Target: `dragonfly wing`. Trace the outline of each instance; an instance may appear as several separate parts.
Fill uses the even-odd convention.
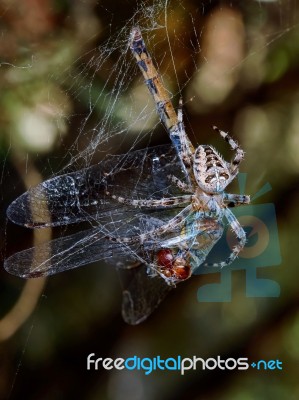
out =
[[[14,254],[5,260],[4,267],[9,273],[25,278],[31,278],[50,275],[78,267],[82,265],[101,260],[110,260],[110,263],[118,264],[118,260],[127,265],[135,261],[138,253],[138,245],[129,247],[123,244],[111,242],[100,228],[93,229],[85,230],[68,236],[56,239]]]
[[[148,277],[148,267],[144,264],[139,264],[138,266],[122,272],[122,278],[127,281],[124,285],[122,307],[122,315],[125,322],[132,325],[136,325],[144,321],[158,306],[163,300],[172,288],[159,276]]]
[[[169,183],[167,175],[176,173],[182,180],[184,176],[175,150],[170,146],[158,146],[152,148],[136,151],[125,155],[109,156],[103,162],[85,169],[51,178],[32,188],[12,202],[7,211],[8,218],[15,223],[32,228],[36,227],[59,226],[82,221],[99,221],[103,213],[126,208],[111,198],[111,195],[105,195],[108,190],[112,195],[130,198],[158,198],[172,196],[178,193],[178,189]]]
[[[98,224],[95,228],[83,230],[71,235],[60,237],[14,254],[5,260],[4,266],[7,271],[15,275],[25,278],[45,276],[54,274],[83,265],[100,260],[104,260],[116,267],[121,268],[127,268],[138,261],[150,264],[154,262],[155,256],[160,248],[160,239],[149,236],[148,240],[140,241],[139,238],[142,233],[158,228],[164,223],[163,219],[158,219],[155,215],[160,216],[157,211],[150,214],[146,214],[132,210],[127,211],[106,216],[106,220],[102,220],[103,224]],[[169,214],[165,214],[163,218],[169,218]],[[174,209],[169,211],[174,213],[178,211]]]

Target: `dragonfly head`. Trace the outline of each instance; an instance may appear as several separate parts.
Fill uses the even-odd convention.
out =
[[[191,276],[191,267],[188,262],[186,258],[177,254],[171,249],[165,249],[160,250],[157,254],[157,262],[160,274],[164,276],[166,281],[168,281],[173,284],[175,284],[187,279]]]

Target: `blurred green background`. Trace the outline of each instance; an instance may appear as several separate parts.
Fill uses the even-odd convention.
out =
[[[282,289],[279,298],[246,297],[246,275],[242,269],[232,273],[232,302],[197,302],[197,290],[205,284],[219,282],[220,273],[196,276],[172,291],[150,318],[139,326],[127,326],[121,319],[121,284],[112,266],[95,264],[54,276],[45,281],[38,279],[27,283],[1,269],[0,374],[0,398],[61,399],[75,398],[94,399],[231,399],[238,400],[299,398],[298,368],[299,364],[299,331],[298,258],[297,254],[299,214],[297,210],[299,175],[299,19],[299,3],[295,0],[269,1],[164,1],[158,2],[74,0],[29,0],[19,1],[0,0],[0,52],[1,112],[0,117],[1,193],[1,250],[3,258],[49,237],[49,231],[39,235],[6,221],[5,211],[10,202],[32,185],[57,173],[66,166],[75,169],[99,161],[107,153],[114,154],[161,143],[168,143],[168,138],[156,115],[150,98],[127,47],[128,35],[133,24],[139,24],[164,81],[177,103],[179,96],[183,97],[186,129],[194,144],[211,143],[229,160],[229,149],[212,133],[211,126],[215,125],[233,134],[247,154],[240,171],[247,173],[246,194],[254,195],[268,181],[273,189],[256,200],[256,204],[275,203],[282,263],[257,270],[258,277],[276,281]],[[283,362],[283,370],[261,371],[252,368],[246,371],[193,371],[181,377],[177,371],[155,371],[146,377],[143,372],[86,371],[86,359],[90,352],[99,357],[177,357],[248,357],[250,361],[277,359]],[[228,190],[238,194],[238,183],[234,182]]]

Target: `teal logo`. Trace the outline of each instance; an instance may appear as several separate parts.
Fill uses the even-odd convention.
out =
[[[199,302],[227,302],[231,301],[232,293],[232,275],[235,270],[244,270],[246,274],[246,297],[279,297],[280,293],[280,287],[278,283],[271,279],[263,278],[259,269],[281,265],[281,258],[279,240],[275,208],[274,204],[269,203],[252,205],[242,206],[231,209],[247,234],[247,242],[245,247],[236,260],[229,267],[219,268],[205,267],[201,266],[193,273],[197,275],[211,273],[220,273],[220,282],[207,284],[198,289],[197,296]],[[208,256],[206,262],[211,263],[226,259],[232,250],[236,242],[236,238],[227,226],[220,241],[214,247]],[[271,190],[271,186],[268,182],[251,198],[251,202],[253,202],[264,194]],[[246,174],[239,174],[238,178],[239,180],[240,193],[245,195],[246,178]]]

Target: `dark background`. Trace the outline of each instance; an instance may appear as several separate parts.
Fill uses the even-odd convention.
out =
[[[0,50],[1,111],[0,116],[1,186],[1,251],[3,258],[49,237],[38,238],[30,231],[7,222],[5,212],[9,203],[29,187],[59,172],[64,166],[75,169],[99,160],[107,153],[120,153],[136,148],[168,142],[168,138],[154,113],[150,112],[145,124],[140,116],[137,124],[132,123],[144,106],[152,107],[138,70],[126,49],[130,28],[138,22],[168,88],[174,95],[174,104],[183,96],[186,128],[194,144],[211,142],[228,159],[231,153],[212,131],[212,124],[232,133],[245,150],[247,156],[240,169],[247,174],[246,193],[253,195],[268,181],[273,189],[257,200],[256,204],[275,203],[282,263],[257,269],[257,275],[277,282],[282,290],[278,298],[246,297],[246,276],[243,268],[232,273],[232,302],[198,302],[196,296],[199,287],[220,280],[220,273],[196,276],[172,291],[151,317],[139,326],[126,326],[121,317],[121,287],[117,274],[111,266],[95,264],[54,276],[45,282],[41,279],[25,282],[1,269],[0,374],[0,398],[11,398],[52,399],[84,398],[89,399],[233,399],[237,400],[298,398],[299,331],[298,260],[297,252],[299,215],[297,211],[299,161],[298,1],[195,1],[140,3],[133,1],[88,1],[30,0],[10,2],[2,0],[0,4]],[[246,371],[197,371],[181,376],[175,371],[156,371],[146,377],[143,372],[86,371],[86,359],[90,352],[99,357],[177,357],[248,357],[250,361],[278,359],[283,362],[283,370],[261,371],[251,368]],[[98,135],[104,127],[103,138],[94,151],[83,152]],[[114,107],[107,101],[117,95],[121,96]],[[236,181],[228,190],[233,193],[240,190]],[[121,137],[117,134],[122,128],[125,132]],[[123,74],[127,78],[120,84]]]

